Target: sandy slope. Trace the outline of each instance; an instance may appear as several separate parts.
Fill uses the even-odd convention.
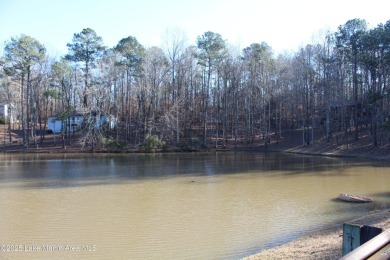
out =
[[[341,257],[342,247],[342,223],[341,223],[330,226],[324,230],[309,234],[283,245],[267,250],[255,255],[245,258],[245,260],[270,259],[338,259]],[[390,210],[384,210],[372,212],[360,218],[349,221],[347,222],[350,223],[373,226],[385,229],[390,229]]]

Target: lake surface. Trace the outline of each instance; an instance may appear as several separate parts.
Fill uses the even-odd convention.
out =
[[[371,210],[388,208],[390,204],[390,169],[387,163],[291,155],[240,152],[234,153],[199,154],[127,155],[79,155],[0,155],[0,259],[100,258],[109,259],[238,259],[293,239],[305,233],[319,229],[331,224],[360,216]],[[367,204],[348,204],[332,200],[340,193],[362,194],[371,197],[376,202]]]

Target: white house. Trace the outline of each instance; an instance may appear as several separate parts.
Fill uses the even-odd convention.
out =
[[[75,113],[77,114],[71,115],[66,119],[64,123],[66,124],[67,128],[67,132],[73,132],[77,131],[81,128],[84,118],[84,114],[79,113]],[[63,122],[57,118],[59,117],[57,116],[49,116],[48,119],[48,130],[50,130],[55,133],[59,133],[63,131],[65,132],[65,126],[63,126]],[[100,115],[100,117],[97,117],[96,121],[95,128],[98,129],[104,124],[108,122],[107,117],[104,115]]]

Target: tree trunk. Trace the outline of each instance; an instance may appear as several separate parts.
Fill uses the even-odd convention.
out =
[[[85,68],[85,87],[83,95],[84,95],[83,100],[83,104],[84,108],[88,108],[88,90],[89,86],[88,82],[89,70],[89,63],[90,62],[86,61]]]
[[[359,133],[358,114],[358,88],[357,69],[357,54],[354,55],[353,75],[353,81],[354,99],[354,119],[353,117],[355,130],[354,140],[357,141],[359,138]]]
[[[238,98],[236,97],[237,93],[236,94],[235,92],[233,101],[234,103],[234,135],[234,145],[236,149],[237,147],[238,130]]]
[[[326,134],[327,142],[330,142],[331,141],[331,137],[330,122],[330,107],[331,106],[327,105],[326,114]]]
[[[12,110],[10,105],[12,104],[8,103],[8,130],[9,140],[9,144],[12,144],[12,139],[11,128]]]
[[[179,120],[179,104],[177,104],[176,107],[176,145],[178,145],[180,141],[180,135]],[[178,100],[177,102],[179,103]]]
[[[26,141],[25,146],[28,150],[29,146],[29,141],[30,123],[30,76],[31,70],[30,72],[30,67],[28,67],[27,72],[27,82],[26,87],[27,85],[26,94],[26,117],[27,129],[26,127],[24,133],[26,137]]]
[[[372,121],[372,143],[374,147],[377,147],[377,110],[375,102],[373,105],[374,106],[373,110]]]

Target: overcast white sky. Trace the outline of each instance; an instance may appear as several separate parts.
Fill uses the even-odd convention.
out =
[[[338,26],[351,19],[358,18],[364,19],[373,27],[380,23],[386,23],[390,18],[390,0],[325,0],[180,0],[24,0],[0,0],[0,41],[2,50],[4,41],[8,40],[13,36],[24,34],[30,35],[45,45],[50,54],[59,56],[67,53],[66,44],[72,41],[73,34],[81,32],[83,28],[92,28],[102,37],[106,46],[111,47],[115,46],[119,40],[128,36],[135,36],[144,47],[157,46],[162,47],[162,37],[166,30],[182,30],[187,34],[188,45],[196,43],[196,37],[207,31],[212,31],[218,33],[231,44],[236,45],[242,49],[255,42],[266,42],[273,48],[276,53],[293,50],[312,42],[313,36],[324,30],[336,31]]]

